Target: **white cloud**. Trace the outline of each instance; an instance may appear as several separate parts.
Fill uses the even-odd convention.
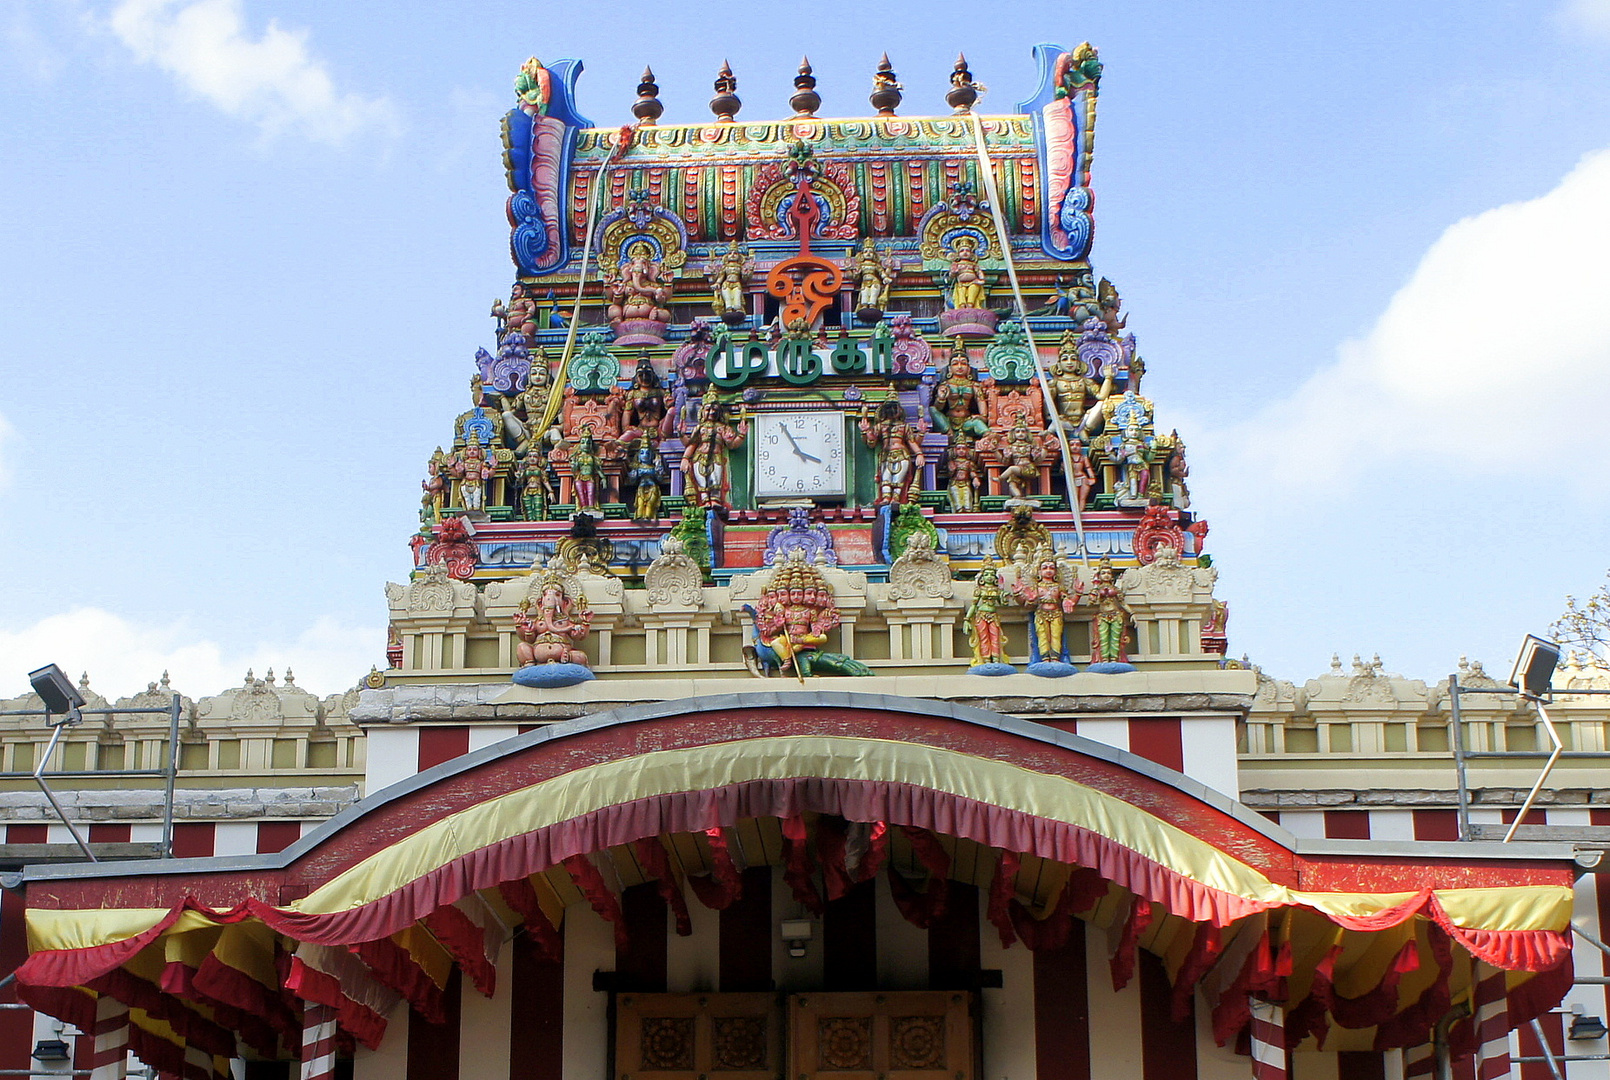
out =
[[[184,625],[162,626],[139,623],[103,609],[86,607],[52,615],[20,629],[0,629],[0,658],[5,658],[5,670],[0,670],[0,697],[15,696],[28,690],[22,674],[48,663],[57,663],[76,681],[80,672],[89,672],[91,688],[109,699],[133,694],[168,671],[174,688],[192,697],[206,696],[240,684],[248,666],[261,678],[270,667],[279,675],[292,668],[298,685],[322,696],[350,689],[374,664],[384,665],[385,628],[349,626],[328,617],[321,618],[291,641],[225,648],[192,632]]]
[[[285,29],[271,20],[260,36],[254,37],[246,26],[241,0],[122,0],[111,13],[110,27],[119,39],[142,61],[154,64],[176,77],[183,86],[229,115],[255,123],[267,134],[296,133],[321,142],[339,144],[362,128],[388,121],[394,113],[388,100],[339,91],[322,61],[308,52],[306,31]]]
[[[1580,31],[1610,41],[1610,0],[1567,0],[1557,11],[1557,20],[1569,31]]]
[[[1459,479],[1499,483],[1524,477],[1539,489],[1601,501],[1610,495],[1610,469],[1577,458],[1585,433],[1601,433],[1610,410],[1610,259],[1610,150],[1589,155],[1551,191],[1535,199],[1505,205],[1453,224],[1440,237],[1364,339],[1343,344],[1336,363],[1316,373],[1290,397],[1269,404],[1251,419],[1204,432],[1197,441],[1205,458],[1215,459],[1217,497],[1240,507],[1265,502],[1270,491],[1329,499],[1365,484],[1425,491],[1431,471]]]

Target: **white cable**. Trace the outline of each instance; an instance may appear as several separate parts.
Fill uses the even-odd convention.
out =
[[[1018,279],[1005,220],[986,147],[981,120],[977,113],[970,113],[974,131],[978,159],[988,205],[992,214],[1014,297],[1035,371],[1060,448],[1068,494],[1068,500],[1075,522],[1079,555],[1087,566],[1089,557],[1085,542],[1082,516],[1073,469],[1070,443],[1056,404],[1054,393],[1041,361],[1029,324],[1026,305]]]

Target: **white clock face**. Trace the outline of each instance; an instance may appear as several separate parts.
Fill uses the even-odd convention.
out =
[[[754,420],[754,496],[762,498],[792,496],[807,497],[843,496],[846,492],[845,427],[842,414],[836,411],[758,414]]]

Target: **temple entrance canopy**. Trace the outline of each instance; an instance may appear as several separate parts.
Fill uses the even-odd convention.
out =
[[[1231,1045],[1248,1030],[1254,1001],[1282,1003],[1288,1043],[1323,1039],[1327,1050],[1415,1046],[1483,981],[1502,980],[1512,1025],[1555,1003],[1567,985],[1572,864],[1557,848],[1538,845],[1364,844],[1300,841],[1220,794],[1129,753],[1019,719],[945,702],[806,691],[735,694],[626,708],[529,732],[437,767],[371,797],[277,856],[35,868],[26,880],[31,957],[17,975],[24,1000],[89,1032],[111,1004],[127,1007],[133,1052],[164,1071],[225,1076],[229,1057],[296,1058],[309,1013],[330,1009],[342,1044],[381,1047],[392,1010],[404,999],[423,1017],[439,1016],[453,974],[490,997],[499,949],[520,933],[558,959],[566,921],[589,909],[610,922],[619,949],[631,946],[622,895],[646,884],[665,904],[677,932],[688,932],[694,904],[720,910],[740,901],[747,873],[771,866],[806,919],[826,912],[863,882],[884,876],[902,917],[919,928],[934,926],[962,885],[1003,945],[1054,952],[1077,922],[1107,938],[1114,986],[1126,984],[1143,952],[1162,960],[1178,1008],[1209,1008],[1215,1038]]]

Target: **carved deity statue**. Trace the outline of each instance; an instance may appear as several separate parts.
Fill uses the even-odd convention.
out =
[[[1123,474],[1118,502],[1140,504],[1147,499],[1151,481],[1152,453],[1151,442],[1138,423],[1130,423],[1121,436],[1117,435],[1109,437],[1109,452],[1113,460],[1123,468]]]
[[[1171,441],[1172,445],[1164,465],[1165,483],[1175,509],[1188,509],[1190,505],[1190,496],[1186,480],[1189,474],[1185,444],[1175,430]]]
[[[1079,597],[1078,582],[1074,577],[1071,587],[1064,585],[1064,565],[1055,557],[1047,556],[1038,561],[1032,580],[1019,582],[1015,591],[1018,603],[1032,609],[1031,634],[1034,661],[1053,660],[1068,661],[1064,638],[1065,617],[1073,613]]]
[[[964,431],[955,431],[951,434],[946,454],[951,512],[964,513],[976,512],[979,508],[979,492],[984,474],[984,469],[972,436]]]
[[[706,273],[712,288],[713,309],[716,315],[730,325],[741,324],[747,317],[746,293],[748,282],[753,272],[754,262],[745,246],[733,241],[728,246],[720,262],[712,264]]]
[[[509,302],[506,306],[501,299],[494,300],[490,313],[499,324],[498,337],[500,341],[509,331],[517,331],[522,334],[525,341],[530,342],[539,325],[537,302],[527,286],[517,283],[512,288]]]
[[[1070,473],[1067,478],[1069,490],[1081,512],[1088,506],[1089,499],[1097,484],[1097,477],[1092,464],[1086,453],[1083,441],[1076,436],[1070,436],[1068,440]]]
[[[605,484],[605,479],[600,452],[591,427],[586,427],[573,442],[569,454],[576,510],[602,514],[600,496]]]
[[[484,510],[485,500],[485,482],[492,478],[496,469],[495,463],[482,445],[478,435],[472,432],[466,440],[464,446],[445,461],[448,473],[459,481],[459,503],[467,512],[478,512]]]
[[[987,301],[987,282],[979,262],[977,241],[973,236],[963,235],[955,240],[951,255],[951,265],[945,280],[949,293],[950,307],[954,309],[984,309]]]
[[[747,437],[749,427],[747,416],[735,426],[725,417],[725,409],[713,388],[705,394],[697,423],[685,436],[682,466],[688,499],[700,506],[726,508],[729,488],[729,451],[742,445]]]
[[[640,240],[630,245],[618,270],[611,274],[606,271],[606,291],[610,299],[608,315],[612,323],[628,320],[647,320],[668,324],[671,316],[667,306],[672,294],[671,283],[663,278],[662,263],[654,257],[654,249],[649,243]]]
[[[1043,438],[1030,430],[1025,416],[1020,414],[999,452],[1006,465],[1000,474],[1002,482],[1006,484],[1012,498],[1021,500],[1029,497],[1037,486],[1040,466],[1047,458]]]
[[[873,322],[881,318],[888,301],[893,284],[900,270],[900,260],[881,251],[872,237],[863,240],[859,248],[844,261],[846,277],[854,280],[856,287],[856,315],[865,322]]]
[[[654,432],[657,438],[670,434],[670,419],[664,387],[647,353],[643,351],[638,358],[631,385],[620,401],[620,426],[622,441],[630,441],[639,433]]]
[[[1104,555],[1096,567],[1092,584],[1088,593],[1089,601],[1095,608],[1091,634],[1091,653],[1094,660],[1101,662],[1126,662],[1124,646],[1127,635],[1127,625],[1131,614],[1116,581],[1110,557]]]
[[[920,436],[906,420],[904,408],[898,398],[891,393],[879,406],[875,423],[863,405],[858,427],[867,446],[875,451],[877,463],[876,471],[878,490],[875,505],[902,504],[908,501],[918,473],[925,463]]]
[[[665,477],[655,430],[645,428],[637,439],[628,459],[625,482],[635,493],[632,514],[633,520],[641,524],[654,523],[658,518]]]
[[[585,640],[590,629],[592,614],[583,592],[572,577],[556,565],[548,569],[531,590],[537,597],[524,600],[514,616],[517,637],[516,658],[520,666],[540,664],[565,664],[588,665],[588,656],[578,645]]]
[[[930,415],[937,430],[946,433],[964,431],[975,438],[988,433],[985,396],[965,346],[958,339],[952,347],[948,377],[936,388],[930,410]]]
[[[1005,602],[999,583],[998,572],[994,562],[990,559],[980,571],[975,583],[973,596],[964,614],[967,634],[972,647],[974,667],[990,664],[1007,663],[999,611]]]
[[[440,522],[448,482],[444,474],[448,467],[448,458],[439,445],[430,457],[427,466],[427,478],[421,483],[424,494],[422,501],[422,521],[426,524]]]
[[[1063,335],[1050,380],[1056,409],[1066,431],[1087,434],[1099,428],[1102,415],[1102,404],[1113,394],[1115,373],[1109,365],[1103,373],[1099,384],[1087,373],[1085,364],[1077,352],[1078,336],[1072,330]]]
[[[515,478],[520,484],[522,512],[526,521],[539,521],[545,519],[548,506],[552,500],[552,492],[547,470],[545,454],[531,453],[520,459],[515,468]]]
[[[787,561],[777,567],[759,599],[758,607],[746,607],[752,617],[758,642],[768,650],[774,666],[784,671],[791,669],[801,678],[820,673],[835,675],[871,675],[870,668],[846,655],[821,651],[830,633],[842,621],[832,590],[815,566],[806,562],[795,551]]]

